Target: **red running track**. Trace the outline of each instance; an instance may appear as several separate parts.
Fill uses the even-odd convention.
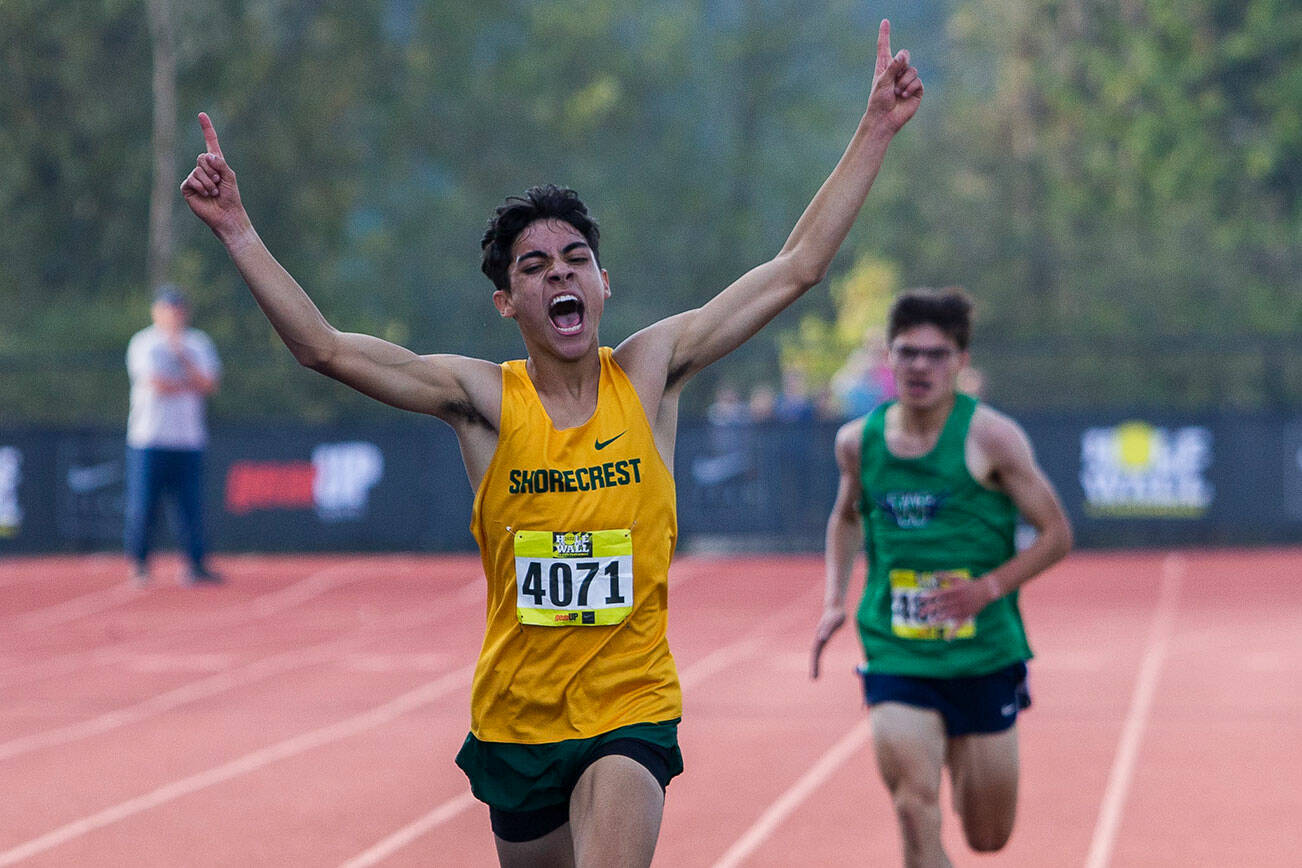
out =
[[[472,800],[452,759],[466,731],[471,670],[481,639],[483,591],[476,557],[388,556],[232,557],[217,562],[229,580],[223,587],[184,588],[167,579],[140,590],[125,582],[121,560],[107,556],[0,560],[0,866],[494,866],[486,809]],[[1037,657],[1032,664],[1033,707],[1021,720],[1023,780],[1019,823],[1010,846],[994,857],[967,852],[947,811],[944,834],[958,866],[1294,866],[1302,842],[1302,550],[1075,554],[1025,590],[1023,606]],[[671,640],[684,684],[686,711],[680,734],[688,771],[670,786],[656,863],[659,867],[897,865],[901,859],[889,803],[874,771],[854,669],[859,650],[849,629],[832,641],[820,682],[807,677],[808,649],[821,598],[822,565],[817,557],[768,556],[740,558],[681,557],[672,570]]]

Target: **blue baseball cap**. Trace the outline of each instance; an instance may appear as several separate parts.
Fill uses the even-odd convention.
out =
[[[170,306],[188,308],[189,304],[188,299],[177,285],[169,283],[161,285],[155,290],[154,297],[154,302],[165,304]]]

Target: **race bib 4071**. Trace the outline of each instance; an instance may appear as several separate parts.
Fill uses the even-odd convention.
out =
[[[633,609],[633,564],[631,531],[627,529],[572,532],[536,531],[517,531],[514,536],[518,620],[522,624],[542,626],[598,626],[619,624]]]

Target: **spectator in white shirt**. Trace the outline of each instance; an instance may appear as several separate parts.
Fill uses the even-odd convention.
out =
[[[127,348],[127,366],[131,384],[127,436],[127,466],[125,520],[125,548],[137,583],[148,582],[151,535],[164,497],[175,500],[180,534],[188,564],[182,578],[186,583],[217,582],[220,578],[207,568],[203,521],[203,460],[207,442],[205,400],[219,386],[220,362],[212,341],[203,331],[188,327],[189,303],[178,287],[170,284],[158,288],[151,309],[152,325],[133,335]]]

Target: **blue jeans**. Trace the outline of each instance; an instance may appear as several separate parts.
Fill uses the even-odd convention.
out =
[[[206,553],[202,517],[203,483],[203,452],[198,450],[182,450],[128,447],[126,459],[125,526],[124,541],[126,553],[136,564],[143,567],[149,555],[152,533],[164,495],[175,499],[179,535],[193,569],[202,569]]]

